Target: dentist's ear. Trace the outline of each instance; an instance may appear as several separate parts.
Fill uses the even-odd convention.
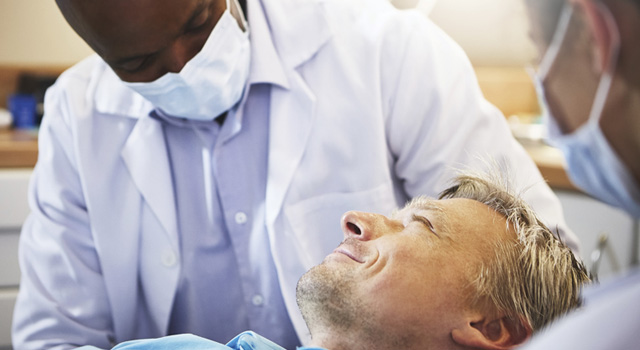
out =
[[[453,341],[458,344],[468,347],[480,349],[511,349],[523,344],[531,337],[532,329],[524,319],[520,318],[516,319],[502,316],[493,318],[484,317],[475,321],[470,321],[461,327],[453,330],[451,334]]]
[[[614,51],[614,46],[619,44],[619,33],[615,18],[608,7],[600,1],[586,0],[573,0],[574,6],[585,14],[586,27],[593,38],[593,42],[592,49],[594,57],[594,68],[598,74],[602,74],[607,68],[611,60],[617,58],[613,57]]]

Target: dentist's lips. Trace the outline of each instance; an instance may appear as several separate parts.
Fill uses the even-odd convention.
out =
[[[341,254],[345,255],[351,259],[359,263],[363,263],[363,261],[358,258],[350,251],[341,245],[334,250],[333,253]]]

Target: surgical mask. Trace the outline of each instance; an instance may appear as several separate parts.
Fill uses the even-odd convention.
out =
[[[601,117],[611,86],[616,65],[620,42],[615,22],[607,8],[603,8],[604,13],[608,15],[608,25],[613,28],[612,43],[610,50],[611,57],[599,82],[587,122],[569,135],[562,133],[548,106],[542,84],[555,60],[566,35],[572,13],[572,6],[567,2],[560,18],[556,31],[548,48],[541,61],[537,74],[532,74],[542,112],[543,119],[547,127],[549,143],[563,151],[567,164],[567,171],[570,178],[575,185],[591,195],[609,204],[623,209],[635,217],[640,217],[640,187],[608,142],[599,125]]]
[[[245,30],[241,29],[230,11],[230,0],[226,0],[227,9],[222,15],[199,53],[186,63],[179,73],[169,72],[152,82],[123,82],[129,87],[144,97],[165,114],[170,116],[186,118],[196,120],[212,120],[231,108],[241,99],[249,74],[250,52],[248,27],[243,15],[241,15]],[[235,2],[236,7],[241,12],[241,7]]]

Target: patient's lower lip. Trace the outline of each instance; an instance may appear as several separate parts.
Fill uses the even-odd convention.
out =
[[[357,258],[349,251],[340,247],[339,247],[334,250],[334,253],[337,253],[342,254],[347,256],[353,260],[360,263],[362,263],[364,262]]]

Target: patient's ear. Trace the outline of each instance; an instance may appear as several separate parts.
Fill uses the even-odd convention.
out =
[[[454,342],[464,346],[481,349],[510,349],[520,345],[529,339],[532,333],[532,329],[524,319],[514,319],[506,317],[500,317],[492,318],[484,317],[476,321],[472,320],[462,327],[453,330],[451,334]]]

